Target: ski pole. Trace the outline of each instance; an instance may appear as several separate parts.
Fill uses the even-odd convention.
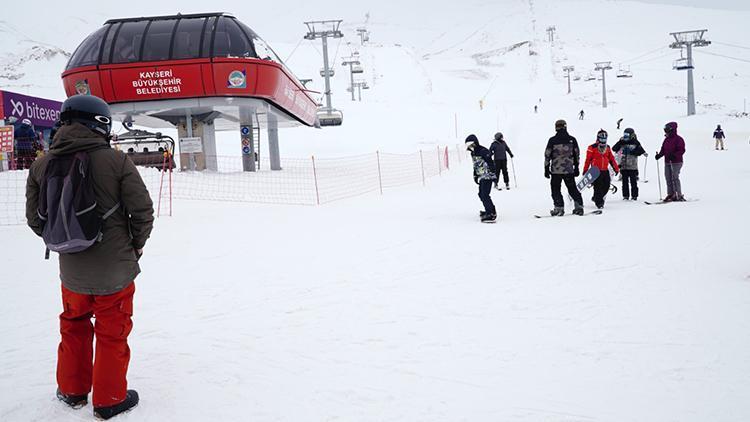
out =
[[[516,189],[518,187],[517,183],[516,174],[514,166],[513,157],[512,156],[510,160],[511,162],[511,166],[512,168],[514,183]]]
[[[660,201],[663,197],[662,194],[662,190],[660,178],[660,167],[658,159],[656,160],[657,168],[658,186],[659,187]]]
[[[644,167],[644,183],[648,183],[648,179],[647,170],[648,159],[647,158]]]

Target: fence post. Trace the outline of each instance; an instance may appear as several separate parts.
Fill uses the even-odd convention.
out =
[[[444,157],[446,168],[446,170],[450,170],[450,166],[449,151],[447,146],[446,145],[444,152]]]
[[[421,171],[423,186],[427,185],[426,184],[425,178],[424,163],[422,150],[420,149],[419,153],[420,157],[420,161]]]
[[[441,157],[439,144],[437,147],[437,154],[438,170],[440,177],[442,174],[442,162]]]
[[[379,151],[376,151],[377,163],[378,173],[379,187],[381,195],[383,195],[382,175],[381,171],[381,167]]]
[[[317,205],[320,205],[320,200],[318,184],[317,173],[314,156],[315,155],[311,156],[313,172],[315,189],[316,197],[316,201]]]

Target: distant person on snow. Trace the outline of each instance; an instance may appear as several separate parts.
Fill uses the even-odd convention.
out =
[[[478,139],[475,135],[471,134],[465,140],[466,148],[470,151],[473,162],[473,176],[474,180],[479,186],[479,190],[478,195],[484,206],[484,211],[480,211],[480,218],[482,222],[494,222],[496,219],[496,209],[490,195],[493,183],[497,179],[495,166],[492,160],[490,151],[486,148],[480,145]]]
[[[39,142],[38,136],[31,121],[28,119],[23,119],[19,125],[14,128],[14,134],[15,146],[14,150],[16,159],[16,165],[18,170],[29,169],[37,156],[37,151],[41,150]]]
[[[623,120],[623,118],[621,118],[617,120],[617,129],[619,130],[621,128],[621,124]]]
[[[126,377],[130,358],[130,351],[127,340],[132,328],[134,280],[141,271],[138,262],[153,225],[153,205],[148,191],[136,167],[127,155],[110,147],[111,117],[109,106],[101,99],[88,95],[75,95],[63,102],[60,119],[64,123],[57,132],[49,153],[34,162],[28,176],[26,192],[26,215],[30,228],[45,240],[47,248],[58,250],[63,310],[59,317],[61,340],[58,350],[56,398],[72,408],[81,408],[87,404],[89,393],[93,391],[92,401],[94,415],[100,419],[107,419],[131,409],[139,402],[136,390],[128,390]],[[67,189],[76,192],[75,200],[63,194]]]
[[[685,201],[681,188],[680,174],[683,166],[683,156],[686,150],[684,139],[677,134],[677,130],[678,126],[676,122],[668,122],[664,128],[665,137],[660,151],[654,156],[658,160],[663,157],[665,158],[665,176],[668,194],[666,198],[664,198],[663,202],[681,201]]]
[[[639,142],[633,128],[626,128],[620,140],[613,146],[612,150],[616,153],[621,153],[620,170],[622,177],[622,194],[624,200],[637,200],[639,195],[638,180],[639,171],[638,168],[638,157],[642,155],[648,158],[648,155]]]
[[[713,136],[715,140],[715,149],[718,150],[720,146],[722,151],[723,149],[724,151],[724,143],[725,135],[720,125],[716,125],[718,126],[714,132]]]
[[[584,110],[581,110],[579,113],[579,120],[584,120]]]
[[[537,113],[538,111],[538,107],[536,104],[534,107],[534,113]]]
[[[604,208],[605,197],[610,188],[611,180],[609,170],[610,164],[613,168],[616,175],[620,170],[611,149],[607,144],[608,135],[606,131],[602,129],[597,134],[597,138],[596,142],[588,147],[584,168],[584,174],[591,166],[595,166],[600,170],[600,174],[593,184],[594,192],[593,199],[598,209]]]
[[[573,214],[582,215],[584,211],[582,197],[576,186],[575,177],[580,175],[579,166],[580,150],[576,139],[567,132],[567,123],[563,120],[556,120],[555,125],[556,134],[548,141],[545,151],[544,176],[550,180],[551,191],[554,207],[549,213],[553,216],[564,216],[564,201],[561,191],[561,183],[565,183],[569,195],[573,198],[574,204]]]
[[[508,159],[508,154],[512,159],[514,156],[506,142],[502,133],[499,132],[494,135],[494,140],[490,147],[490,151],[493,157],[497,178],[499,179],[500,173],[501,171],[502,173],[506,189],[510,190],[509,182],[509,178],[507,165]],[[499,180],[495,180],[495,188],[499,189],[498,185]]]

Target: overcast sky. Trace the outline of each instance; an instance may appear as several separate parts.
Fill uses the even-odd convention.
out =
[[[738,10],[750,10],[750,0],[635,0],[646,3],[654,3],[669,4],[717,9],[720,8]]]

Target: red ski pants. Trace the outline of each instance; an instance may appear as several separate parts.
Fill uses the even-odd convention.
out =
[[[85,395],[93,389],[92,404],[96,407],[109,406],[120,403],[126,398],[127,382],[126,378],[130,356],[127,338],[132,328],[133,297],[136,286],[132,282],[128,287],[114,294],[108,295],[88,295],[76,293],[62,287],[62,299],[64,310],[60,315],[61,342],[58,349],[57,381],[60,391],[69,395]],[[93,343],[96,336],[96,356],[93,355]],[[95,324],[90,320],[95,316]]]

